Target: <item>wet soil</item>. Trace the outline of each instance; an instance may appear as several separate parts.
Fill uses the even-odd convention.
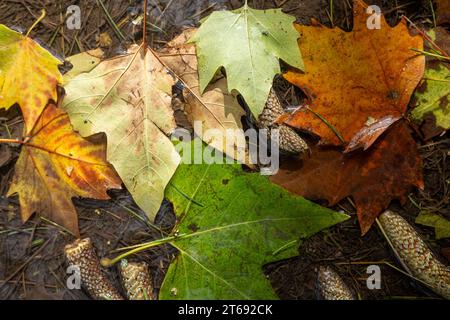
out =
[[[379,230],[375,227],[362,238],[351,201],[346,199],[336,209],[352,214],[352,219],[307,240],[299,249],[299,257],[265,266],[264,270],[281,299],[315,299],[315,268],[320,264],[332,264],[362,299],[420,299],[437,298],[435,295],[389,265],[400,267]],[[0,299],[90,299],[82,290],[67,290],[66,285],[66,265],[63,253],[64,246],[74,240],[73,235],[50,221],[35,217],[22,225],[17,197],[6,197],[20,148],[8,145],[0,145]],[[61,59],[76,53],[102,46],[111,57],[122,52],[127,45],[140,40],[142,33],[133,22],[141,14],[142,0],[107,1],[75,0],[0,0],[0,23],[21,31],[28,29],[39,16],[42,8],[46,10],[48,16],[33,30],[32,37]],[[170,203],[164,201],[155,224],[150,223],[126,191],[111,191],[111,201],[97,201],[85,199],[74,199],[79,216],[81,236],[91,238],[100,257],[110,256],[114,249],[157,239],[170,230],[175,220]],[[412,223],[419,212],[418,207],[450,217],[450,134],[443,135],[424,141],[419,134],[415,134],[425,165],[425,189],[411,194],[406,204],[393,203],[392,207]],[[186,27],[198,25],[200,19],[214,10],[239,8],[245,1],[165,0],[149,0],[150,23],[148,27],[150,45],[155,48],[162,46]],[[352,26],[350,0],[334,0],[332,12],[329,0],[249,0],[250,6],[261,9],[280,7],[306,25],[313,18],[328,26],[337,26],[350,31]],[[432,27],[433,15],[429,1],[370,1],[381,7],[391,25],[395,25],[403,14],[420,27]],[[177,251],[167,245],[147,251],[133,258],[150,264],[156,293],[160,287],[169,263]],[[23,122],[17,107],[8,112],[0,111],[0,138],[21,137]],[[286,106],[298,104],[303,98],[301,91],[278,79],[275,88]],[[417,229],[441,259],[445,260],[443,253],[450,251],[450,240],[435,241],[432,229],[415,225]],[[82,29],[73,31],[65,29],[65,15],[67,7],[72,4],[80,6],[82,15]],[[367,266],[371,264],[379,265],[382,272],[382,286],[380,290],[368,290],[366,284]],[[116,286],[120,288],[116,267],[105,270]]]

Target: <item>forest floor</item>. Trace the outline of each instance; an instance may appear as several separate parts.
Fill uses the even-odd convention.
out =
[[[387,264],[399,265],[380,231],[375,226],[362,238],[351,201],[346,200],[335,207],[352,215],[350,220],[308,239],[300,248],[300,257],[265,266],[265,271],[280,299],[315,299],[316,266],[323,263],[332,264],[362,299],[420,299],[437,298],[431,292]],[[80,290],[68,290],[66,286],[66,264],[63,252],[64,246],[75,239],[69,232],[47,220],[35,217],[25,224],[21,223],[18,199],[6,197],[20,148],[8,145],[0,145],[0,299],[90,299]],[[0,0],[0,23],[17,30],[27,30],[39,16],[42,8],[46,10],[47,15],[31,36],[62,60],[76,53],[102,46],[109,56],[118,55],[128,44],[140,40],[142,33],[134,28],[132,21],[141,13],[142,2],[137,0],[108,1],[74,0]],[[161,237],[126,191],[110,193],[112,201],[101,201],[74,199],[79,216],[81,236],[91,238],[99,256],[110,256],[114,249],[150,241]],[[450,217],[450,134],[424,141],[417,130],[415,137],[424,161],[425,189],[411,193],[406,204],[393,203],[391,207],[412,223],[419,212],[418,207]],[[200,19],[215,10],[239,8],[245,1],[205,0],[152,0],[150,10],[149,44],[155,48],[162,46],[185,28],[198,25]],[[298,22],[309,24],[312,17],[327,26],[338,26],[346,30],[352,30],[351,0],[335,0],[331,14],[329,0],[250,0],[248,4],[257,9],[280,7],[287,13],[295,16]],[[403,14],[421,27],[432,27],[433,18],[429,0],[369,1],[379,5],[391,25],[395,25]],[[170,261],[176,254],[176,250],[167,245],[140,254],[137,259],[146,261],[151,267],[155,291],[159,289]],[[23,122],[18,107],[7,112],[0,111],[0,137],[21,136]],[[450,259],[450,240],[435,241],[432,229],[415,225],[417,229],[442,260]],[[65,27],[65,12],[70,4],[80,5],[82,15],[82,30],[69,31]],[[276,88],[285,105],[296,105],[302,97],[298,90],[281,80],[277,80]],[[163,230],[170,230],[175,221],[170,202],[163,202],[155,224]],[[368,290],[366,284],[368,264],[378,264],[382,271],[382,285],[380,290]],[[120,287],[116,268],[111,268],[106,271],[119,289]],[[108,15],[121,31],[117,32]]]

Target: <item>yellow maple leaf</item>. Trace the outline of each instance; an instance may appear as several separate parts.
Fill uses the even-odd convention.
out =
[[[28,135],[33,128],[35,123],[43,111],[49,100],[57,101],[57,85],[62,83],[62,76],[57,66],[62,63],[46,50],[30,38],[10,29],[4,25],[0,25],[0,109],[8,109],[15,104],[19,104],[23,114],[26,127],[26,132]]]

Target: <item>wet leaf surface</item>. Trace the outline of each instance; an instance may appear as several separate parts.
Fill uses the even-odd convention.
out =
[[[10,29],[4,25],[0,25],[0,109],[8,109],[15,104],[19,104],[23,114],[27,132],[25,133],[30,133],[47,104],[50,99],[56,102],[57,98],[57,85],[62,83],[62,76],[58,69],[58,65],[62,63],[30,38]]]
[[[257,173],[245,173],[239,165],[187,165],[181,164],[166,192],[166,196],[174,205],[174,210],[180,222],[175,228],[178,237],[170,243],[181,251],[169,268],[161,290],[160,299],[276,299],[277,297],[262,270],[264,264],[288,258],[296,255],[299,238],[306,238],[317,232],[347,219],[346,215],[334,212],[294,195],[271,183],[268,178]]]
[[[168,137],[175,128],[175,121],[171,105],[172,86],[176,82],[150,49],[135,45],[129,48],[128,54],[103,61],[90,72],[81,74],[68,83],[65,88],[67,94],[62,106],[68,113],[75,128],[84,137],[103,132],[107,135],[108,149],[107,159],[114,167],[137,203],[147,214],[153,220],[163,200],[164,190],[179,164],[179,157],[172,143]]]
[[[293,26],[295,18],[284,13],[280,9],[258,10],[245,6],[233,11],[217,11],[212,13],[204,22],[191,40],[196,45],[199,65],[200,91],[204,91],[219,69],[223,66],[226,70],[229,92],[236,90],[242,95],[256,119],[261,113],[267,101],[274,77],[281,72],[280,59],[293,67],[303,70],[304,67],[296,41],[300,37]]]
[[[295,159],[282,165],[279,173],[271,178],[271,181],[294,193],[312,200],[326,199],[331,207],[346,197],[352,197],[355,202],[362,234],[366,233],[370,228],[379,214],[388,207],[392,200],[397,199],[404,203],[409,192],[415,186],[423,189],[422,162],[415,142],[404,123],[399,123],[394,126],[368,150],[364,152],[357,151],[353,153],[345,154],[335,148],[327,148],[315,147],[310,157],[302,160]]]
[[[412,93],[422,77],[424,70],[425,58],[412,51],[412,48],[423,50],[423,41],[421,36],[410,36],[405,19],[392,29],[381,16],[381,29],[369,30],[366,24],[368,17],[365,10],[366,4],[359,0],[354,0],[354,27],[350,33],[337,28],[330,29],[318,24],[312,26],[296,25],[301,35],[299,45],[305,65],[306,74],[292,69],[285,74],[286,79],[303,90],[309,97],[308,108],[301,108],[291,115],[285,115],[280,121],[299,129],[311,132],[319,136],[323,145],[346,145],[348,152],[360,148],[367,149],[384,131],[405,113]],[[375,125],[378,130],[371,130]]]
[[[72,202],[73,197],[92,198],[102,200],[109,199],[107,189],[121,189],[121,181],[114,170],[106,160],[106,146],[103,139],[89,140],[84,139],[72,130],[68,115],[50,103],[44,111],[31,132],[29,140],[24,144],[15,168],[15,173],[8,194],[10,196],[18,192],[21,208],[22,221],[27,221],[35,212],[53,221],[67,229],[75,235],[79,235],[77,213]]]

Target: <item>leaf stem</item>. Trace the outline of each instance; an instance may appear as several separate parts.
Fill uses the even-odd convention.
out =
[[[33,24],[28,30],[26,34],[26,37],[28,37],[31,32],[36,26],[38,24],[44,19],[46,15],[46,11],[43,9],[41,13],[41,15]]]
[[[144,5],[143,12],[144,16],[143,21],[143,43],[144,51],[146,47],[147,49],[147,10],[148,0],[144,0],[144,2],[143,7]]]
[[[11,143],[18,144],[22,145],[26,143],[25,141],[22,141],[14,139],[0,139],[0,143]]]
[[[139,245],[133,246],[127,248],[132,248],[132,249],[120,255],[113,259],[111,259],[105,258],[101,259],[101,265],[104,267],[110,267],[112,266],[121,260],[129,256],[149,249],[155,247],[165,244],[169,243],[174,240],[178,238],[178,236],[173,236],[161,239]]]

